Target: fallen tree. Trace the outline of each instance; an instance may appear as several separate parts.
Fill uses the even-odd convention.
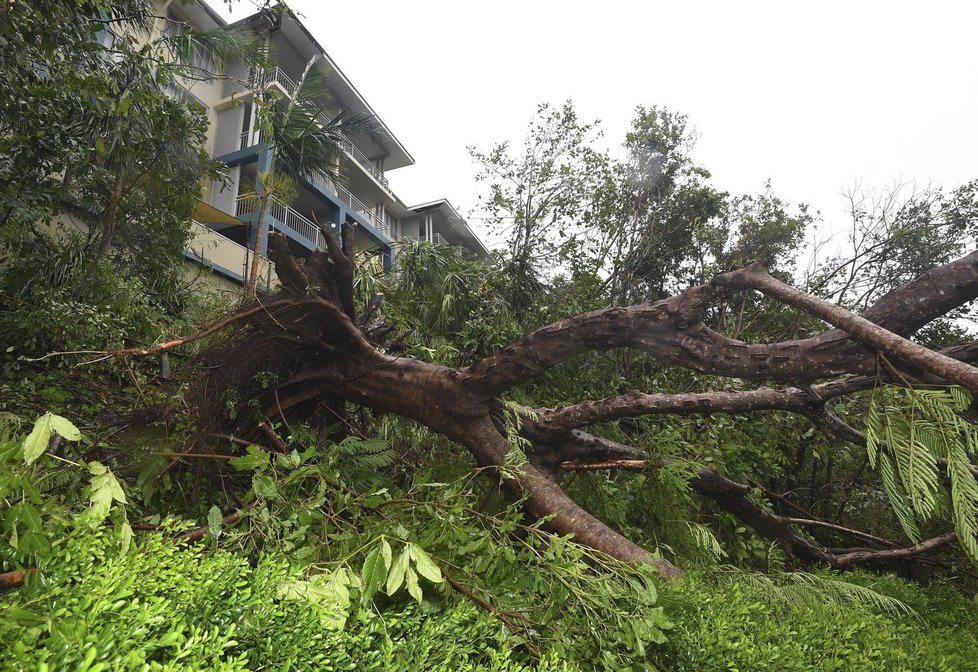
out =
[[[592,515],[565,493],[553,476],[556,470],[654,469],[658,466],[640,450],[584,431],[594,424],[652,414],[739,414],[775,410],[799,414],[844,441],[861,441],[863,436],[832,412],[831,401],[872,387],[882,379],[952,384],[978,394],[978,370],[968,363],[978,351],[969,345],[938,353],[908,339],[921,327],[978,297],[978,252],[933,269],[883,297],[859,316],[772,278],[760,261],[665,299],[586,313],[542,327],[470,366],[452,369],[389,353],[383,340],[392,330],[373,318],[376,302],[362,320],[354,303],[353,228],[344,228],[340,241],[327,233],[328,250],[301,262],[290,253],[284,236],[274,235],[269,241],[282,290],[246,306],[220,323],[226,336],[203,353],[192,395],[204,421],[219,417],[224,392],[233,389],[241,401],[255,401],[266,418],[300,419],[325,402],[338,415],[350,403],[413,420],[465,447],[481,467],[507,469],[502,483],[536,518],[546,518],[552,530],[625,562],[653,562],[664,576],[678,575],[680,569],[650,553]],[[510,470],[513,426],[505,421],[503,395],[582,353],[620,348],[637,349],[663,362],[701,373],[764,384],[754,389],[677,394],[635,392],[560,408],[523,409],[519,430],[528,446],[526,462]],[[909,558],[955,542],[954,532],[903,545],[823,520],[782,516],[751,499],[749,485],[732,481],[712,467],[691,470],[690,487],[804,563],[823,563],[836,567]],[[757,292],[828,323],[833,327],[807,339],[758,344],[732,340],[705,325],[704,311],[736,292]],[[810,526],[831,527],[860,541],[861,546],[828,549],[800,531]],[[126,352],[130,355],[153,354],[193,339],[181,339],[160,347]],[[271,372],[275,384],[262,386],[254,381],[258,372]]]

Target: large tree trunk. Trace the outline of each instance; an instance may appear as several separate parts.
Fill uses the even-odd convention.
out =
[[[648,414],[741,413],[775,410],[797,413],[849,441],[859,433],[841,422],[826,405],[828,401],[874,385],[879,351],[907,367],[907,374],[955,381],[978,393],[978,371],[968,364],[978,349],[970,346],[936,354],[905,338],[929,321],[978,296],[978,253],[934,270],[886,296],[859,318],[780,283],[755,264],[664,300],[588,313],[541,328],[470,367],[455,369],[386,354],[358,319],[353,299],[353,229],[344,226],[342,242],[326,231],[328,253],[316,253],[302,265],[290,255],[284,237],[272,233],[269,244],[283,290],[225,320],[236,325],[232,337],[205,353],[203,375],[196,388],[197,401],[205,414],[218,415],[217,400],[226,388],[258,400],[269,416],[296,414],[316,401],[348,402],[414,420],[457,442],[484,468],[499,468],[502,485],[537,518],[547,517],[551,529],[625,562],[653,562],[664,576],[678,575],[677,567],[652,555],[580,507],[562,490],[553,474],[563,468],[657,468],[638,450],[581,431],[589,425]],[[501,416],[501,395],[580,353],[613,348],[635,348],[666,362],[709,374],[794,385],[789,387],[687,394],[647,394],[638,392],[558,409],[538,409],[523,418],[523,437],[532,444],[528,463],[508,468],[510,445]],[[750,499],[748,486],[727,479],[715,469],[705,468],[691,474],[690,487],[802,561],[844,567],[855,562],[909,558],[955,541],[952,534],[906,548],[890,543],[882,550],[856,553],[829,551],[794,529],[801,523],[766,510]],[[748,344],[724,337],[702,323],[702,310],[734,290],[757,290],[825,319],[838,327],[808,339],[769,344]],[[282,382],[268,390],[253,383],[256,371],[273,371]],[[848,376],[812,386],[817,379],[842,375]],[[133,354],[153,354],[153,348]]]
[[[122,167],[117,167],[115,174],[113,190],[103,220],[99,249],[97,255],[97,260],[101,260],[106,257],[110,248],[112,239],[114,233],[118,207],[121,200],[124,185]]]

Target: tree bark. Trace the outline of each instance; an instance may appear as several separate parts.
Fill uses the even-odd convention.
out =
[[[563,468],[655,468],[639,449],[580,431],[587,425],[649,414],[749,413],[762,410],[799,412],[853,440],[826,402],[870,387],[876,383],[877,348],[896,354],[904,365],[915,367],[938,380],[962,382],[978,390],[978,370],[958,360],[973,358],[978,349],[974,345],[939,354],[908,341],[905,337],[950,309],[978,297],[978,252],[945,265],[884,296],[860,317],[779,283],[754,265],[663,300],[590,312],[543,327],[472,366],[456,369],[390,355],[366,337],[353,300],[353,228],[344,225],[339,242],[327,233],[327,250],[300,264],[289,252],[284,236],[270,234],[270,250],[283,291],[244,308],[225,322],[235,327],[232,337],[205,352],[196,391],[201,413],[219,415],[214,401],[225,388],[258,400],[268,417],[293,415],[314,402],[352,403],[419,422],[464,447],[484,470],[498,469],[502,484],[536,518],[547,518],[550,529],[625,562],[650,562],[665,576],[679,575],[675,565],[658,559],[580,507],[560,487],[550,472]],[[755,381],[776,381],[789,387],[674,394],[629,393],[607,399],[524,413],[522,436],[531,443],[529,463],[507,467],[510,444],[499,416],[500,396],[582,352],[633,347],[666,362],[700,372]],[[771,344],[750,344],[730,339],[706,327],[701,316],[710,303],[724,300],[731,290],[756,289],[838,326],[814,337]],[[792,521],[763,508],[749,496],[751,487],[728,479],[709,466],[692,473],[690,487],[782,547],[801,562],[847,566],[864,556],[831,553],[792,528]],[[267,390],[255,385],[254,373],[271,370],[282,382]],[[938,546],[903,551],[906,558]],[[819,378],[846,376],[814,385]]]
[[[114,232],[119,203],[120,203],[124,185],[122,167],[117,167],[115,173],[114,184],[109,203],[103,218],[103,222],[99,248],[97,255],[97,260],[101,261],[106,257],[109,251]]]

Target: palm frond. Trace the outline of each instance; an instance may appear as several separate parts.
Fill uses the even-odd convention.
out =
[[[308,63],[291,97],[284,99],[274,99],[267,103],[269,111],[266,127],[270,127],[273,147],[276,158],[286,170],[298,176],[307,177],[319,173],[335,181],[344,181],[339,169],[341,158],[344,154],[352,136],[363,134],[375,135],[379,126],[373,114],[344,110],[332,115],[329,111],[331,100],[329,85],[330,67],[324,58],[317,56]]]

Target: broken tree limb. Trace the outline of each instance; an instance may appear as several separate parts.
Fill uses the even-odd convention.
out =
[[[720,297],[724,290],[732,289],[720,275],[711,285],[698,286],[661,301],[593,311],[545,326],[505,347],[497,353],[461,371],[464,385],[486,398],[508,390],[583,352],[621,347],[639,349],[663,361],[702,373],[759,381],[773,381],[801,386],[829,376],[875,373],[875,354],[842,329],[832,329],[810,338],[767,344],[751,344],[725,337],[703,324],[701,308]],[[978,251],[931,271],[880,298],[861,318],[905,337],[956,307],[978,298]]]
[[[672,564],[652,560],[650,554],[574,502],[549,475],[561,462],[634,464],[647,456],[641,450],[579,431],[588,424],[655,413],[679,414],[784,410],[817,417],[830,399],[873,386],[877,354],[860,339],[837,327],[807,339],[761,344],[738,342],[708,328],[703,321],[705,310],[737,288],[716,283],[693,287],[671,298],[627,307],[594,311],[545,326],[469,367],[457,369],[388,354],[367,338],[351,304],[353,293],[348,229],[342,243],[330,238],[328,254],[316,253],[302,264],[291,256],[284,237],[270,235],[270,243],[283,290],[262,300],[263,310],[236,324],[234,336],[204,352],[194,406],[205,416],[222,417],[218,403],[223,390],[234,389],[245,400],[255,400],[268,417],[308,418],[321,405],[351,403],[418,422],[462,446],[484,469],[498,468],[502,485],[535,517],[547,520],[550,529],[625,562],[654,561],[666,576],[680,573]],[[664,363],[715,375],[786,385],[782,387],[672,395],[635,393],[538,412],[539,421],[523,423],[523,438],[530,441],[529,463],[515,468],[507,459],[510,449],[505,427],[497,421],[501,395],[579,354],[622,347],[642,350]],[[978,255],[969,255],[885,295],[864,317],[901,339],[939,315],[978,296]],[[750,488],[707,468],[693,472],[690,486],[804,562],[832,564],[833,556],[795,529],[792,523],[753,501]],[[254,381],[257,372],[270,372],[281,382],[265,388]],[[815,384],[830,375],[846,377]]]
[[[950,544],[957,540],[957,533],[951,532],[921,542],[908,547],[879,550],[862,550],[837,554],[833,559],[832,566],[837,569],[844,569],[859,564],[906,559],[941,548]]]
[[[25,582],[28,575],[37,570],[31,569],[26,569],[22,570],[16,570],[0,573],[0,593],[15,589],[21,587]]]
[[[844,331],[860,341],[881,351],[894,354],[904,362],[944,379],[962,386],[978,395],[978,369],[913,342],[885,328],[832,303],[817,298],[781,282],[769,274],[762,264],[756,262],[750,266],[716,277],[713,282],[719,286],[734,289],[753,289],[789,305],[800,309]],[[938,296],[944,294],[942,290],[937,292]]]

